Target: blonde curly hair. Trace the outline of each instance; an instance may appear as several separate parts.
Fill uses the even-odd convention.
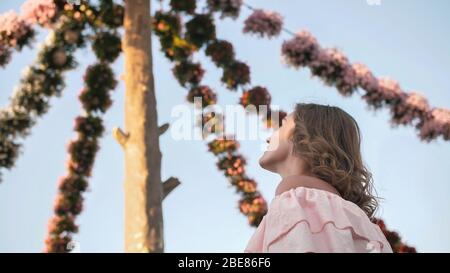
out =
[[[361,142],[360,129],[354,118],[338,107],[308,103],[298,103],[295,107],[294,115],[295,127],[292,134],[292,139],[294,147],[293,152],[304,160],[306,164],[306,170],[309,175],[319,178],[329,183],[336,188],[343,198],[356,204],[372,219],[379,203],[374,191],[372,175],[363,163],[361,153]]]

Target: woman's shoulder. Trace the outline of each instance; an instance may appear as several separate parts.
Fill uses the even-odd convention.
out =
[[[376,224],[372,223],[363,210],[353,203],[342,198],[340,195],[324,190],[299,186],[288,190],[274,196],[270,203],[267,215],[265,236],[267,245],[271,244],[286,234],[295,227],[301,225],[312,235],[332,236],[342,231],[348,231],[353,237],[365,240],[369,243],[378,245],[379,249],[391,249],[381,230]]]

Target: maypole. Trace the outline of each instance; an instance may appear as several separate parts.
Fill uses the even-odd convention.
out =
[[[150,0],[125,1],[125,12],[124,23],[125,35],[123,41],[123,48],[125,60],[125,73],[124,77],[126,93],[125,98],[125,132],[118,128],[114,129],[114,136],[123,148],[125,155],[125,252],[164,252],[162,202],[163,198],[179,183],[177,179],[171,178],[162,185],[161,180],[161,153],[159,145],[159,135],[167,129],[167,124],[158,129],[154,79],[152,68],[151,19],[150,14],[151,7]]]

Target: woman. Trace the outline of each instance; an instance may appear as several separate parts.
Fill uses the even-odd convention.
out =
[[[372,175],[363,164],[360,148],[361,141],[359,127],[354,119],[349,114],[337,107],[314,104],[299,103],[295,106],[295,111],[284,118],[281,125],[268,140],[268,149],[259,160],[260,166],[269,171],[277,173],[282,177],[266,214],[243,252],[393,252],[380,228],[370,221],[378,205],[376,196],[372,193],[373,187]]]

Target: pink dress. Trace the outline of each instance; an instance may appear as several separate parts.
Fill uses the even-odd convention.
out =
[[[392,253],[391,247],[378,225],[372,223],[363,210],[353,203],[342,198],[338,195],[327,191],[300,186],[281,193],[273,198],[269,206],[267,213],[250,239],[244,251],[246,253],[277,252],[353,252]]]

